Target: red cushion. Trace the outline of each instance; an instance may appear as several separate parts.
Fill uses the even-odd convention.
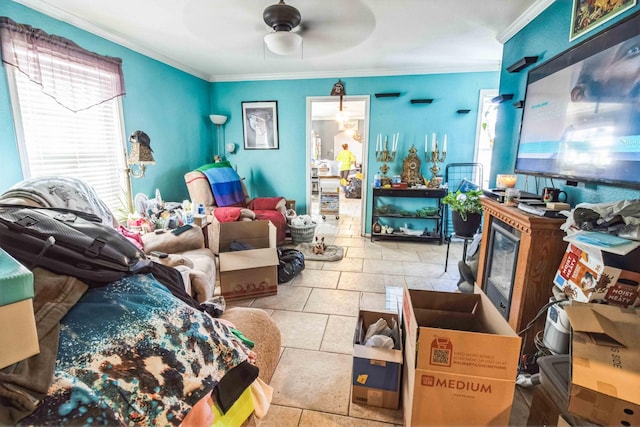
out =
[[[282,197],[260,197],[252,199],[249,203],[248,208],[252,210],[275,210],[279,202],[285,198]]]
[[[253,210],[256,215],[256,219],[261,220],[267,220],[271,221],[276,228],[277,232],[277,244],[279,244],[285,240],[286,234],[286,219],[279,211],[271,210]]]

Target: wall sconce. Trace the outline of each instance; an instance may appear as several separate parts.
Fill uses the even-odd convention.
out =
[[[153,151],[150,146],[150,137],[144,132],[137,129],[130,137],[131,147],[129,155],[127,159],[127,163],[129,166],[126,170],[129,175],[135,178],[142,178],[145,174],[146,165],[155,165],[155,161],[153,155]],[[135,166],[139,166],[135,170],[130,166]]]
[[[226,151],[228,154],[232,154],[235,153],[236,149],[236,144],[234,143],[227,143],[225,146]]]
[[[209,116],[212,123],[216,124],[217,130],[217,154],[220,160],[223,160],[224,150],[224,133],[221,127],[227,122],[227,116],[213,114]]]

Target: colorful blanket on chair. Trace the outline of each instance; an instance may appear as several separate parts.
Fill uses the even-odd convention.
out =
[[[219,162],[205,165],[197,169],[205,174],[210,184],[215,199],[216,205],[220,207],[233,206],[244,206],[246,200],[241,181],[237,173],[231,166],[229,162]]]

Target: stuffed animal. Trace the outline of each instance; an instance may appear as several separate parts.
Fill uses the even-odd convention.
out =
[[[323,255],[326,249],[326,245],[324,242],[324,237],[323,237],[319,239],[316,235],[315,240],[315,242],[313,248],[313,253],[317,255]]]

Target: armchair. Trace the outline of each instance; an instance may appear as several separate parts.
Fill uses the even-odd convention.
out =
[[[269,220],[276,228],[278,245],[285,240],[286,232],[286,200],[282,197],[260,197],[251,199],[242,180],[239,181],[244,195],[244,201],[230,206],[221,206],[217,203],[212,186],[211,181],[202,169],[207,166],[203,166],[197,170],[187,172],[184,176],[190,197],[193,202],[203,204],[207,216],[213,216],[220,222],[239,220]],[[210,236],[210,241],[216,240],[215,236]]]

